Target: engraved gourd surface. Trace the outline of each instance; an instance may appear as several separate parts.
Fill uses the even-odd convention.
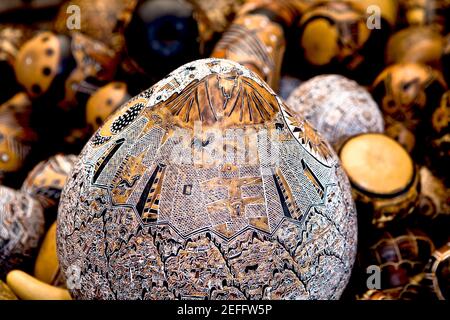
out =
[[[218,59],[204,59],[181,66],[151,88],[128,101],[97,131],[83,150],[62,194],[59,210],[57,236],[59,260],[63,271],[80,269],[80,285],[70,291],[74,298],[131,299],[175,299],[188,298],[211,299],[337,299],[348,281],[356,249],[356,214],[348,180],[330,146],[301,118],[292,114],[289,109],[257,75],[237,63]]]

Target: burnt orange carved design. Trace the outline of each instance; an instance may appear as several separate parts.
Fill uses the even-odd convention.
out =
[[[229,222],[217,225],[215,229],[226,237],[231,237],[239,231],[236,226],[241,224],[245,226],[248,224],[270,233],[267,217],[263,210],[261,214],[253,215],[247,213],[248,207],[254,205],[264,205],[264,197],[260,192],[249,196],[245,196],[243,189],[248,188],[256,188],[262,191],[262,181],[261,177],[231,178],[215,178],[206,181],[201,184],[201,188],[206,195],[218,188],[226,188],[225,198],[219,199],[215,199],[207,204],[207,209],[210,215],[223,214],[231,216]],[[229,173],[233,171],[238,171],[237,167],[230,164],[225,164],[221,170]],[[230,231],[229,225],[233,226]],[[245,219],[249,222],[244,222]]]
[[[268,120],[272,119],[275,114],[278,110],[278,105],[274,96],[260,91],[261,86],[251,79],[241,77],[236,73],[230,73],[228,74],[213,74],[199,81],[194,81],[187,87],[183,91],[180,95],[176,94],[164,104],[167,109],[181,121],[190,124],[196,121],[200,121],[205,125],[211,125],[219,121],[222,127],[227,127],[237,124],[261,124]]]
[[[323,159],[326,160],[330,159],[332,155],[330,151],[330,148],[323,138],[320,137],[319,133],[306,121],[297,116],[295,116],[293,112],[286,107],[283,109],[286,115],[286,120],[293,134],[300,140],[301,144],[308,147],[312,151]]]
[[[238,62],[256,73],[273,88],[278,88],[280,75],[281,65],[285,49],[285,36],[283,28],[280,22],[289,25],[293,20],[295,14],[289,3],[285,1],[248,1],[238,12],[237,17],[223,35],[221,39],[216,46],[214,51],[211,57],[229,59]],[[272,15],[278,17],[280,21],[275,22],[267,15]]]
[[[390,127],[398,123],[410,132],[407,136],[415,136],[416,139],[422,139],[427,133],[425,132],[431,121],[431,115],[439,106],[440,102],[440,98],[445,91],[447,87],[441,73],[428,66],[416,63],[399,63],[387,67],[376,79],[372,87],[372,91],[375,101],[380,105],[386,120],[388,132],[398,132],[398,130],[391,130]],[[410,150],[415,143],[409,138]],[[398,141],[405,144],[404,138]]]
[[[323,66],[335,61],[339,63],[345,64],[348,69],[352,70],[358,67],[364,59],[361,50],[365,45],[370,37],[371,31],[367,28],[364,12],[349,2],[326,1],[324,2],[319,2],[309,8],[302,17],[299,23],[301,33],[300,40],[300,44],[304,51],[307,62],[315,66]]]

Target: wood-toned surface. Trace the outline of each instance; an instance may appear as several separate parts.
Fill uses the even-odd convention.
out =
[[[11,289],[20,299],[25,300],[70,300],[72,299],[67,289],[65,289],[53,286],[41,281],[34,277],[20,270],[13,270],[7,274],[6,280],[8,285]]]
[[[68,29],[68,19],[74,13],[70,9],[67,13],[69,6],[77,6],[81,15],[80,24],[80,29],[74,29],[78,32],[81,32],[98,41],[100,41],[117,51],[123,50],[125,40],[123,34],[124,29],[131,19],[133,11],[138,1],[134,0],[71,0],[62,5],[56,18],[54,24],[54,28],[58,33],[69,34],[75,30]]]
[[[360,51],[370,37],[371,31],[367,28],[364,14],[360,9],[349,3],[343,2],[329,2],[318,3],[307,10],[300,20],[299,25],[301,32],[299,43],[303,49],[306,61],[314,66],[323,66],[333,62],[346,63],[351,70],[359,65],[364,58],[361,54]]]
[[[379,8],[382,17],[393,27],[396,25],[398,19],[399,5],[402,0],[349,0],[354,4],[359,7],[365,12],[372,14],[375,12],[373,8]]]
[[[248,68],[256,73],[275,90],[278,89],[280,78],[281,67],[286,45],[286,36],[284,28],[290,26],[293,22],[296,16],[296,12],[291,2],[285,1],[252,0],[247,2],[237,11],[237,16],[233,21],[228,29],[226,30],[217,44],[211,56],[217,58],[229,59],[237,62]]]
[[[32,101],[23,91],[15,95],[0,105],[0,134],[2,138],[0,141],[0,181],[4,183],[8,180],[14,180],[14,174],[21,172],[30,154],[33,143],[37,140],[37,134],[31,127]]]
[[[224,34],[212,53],[212,57],[233,60],[256,72],[259,76],[273,87],[277,89],[280,76],[281,65],[285,47],[284,33],[281,26],[271,21],[268,17],[261,15],[239,16]]]
[[[43,161],[36,165],[23,182],[21,189],[24,193],[28,194],[39,201],[44,210],[50,210],[55,211],[58,205],[61,192],[65,184],[67,177],[76,161],[77,157],[74,155],[68,155],[58,154]],[[47,219],[51,220],[46,222],[49,227],[56,217],[55,215],[51,216],[48,216],[46,211],[46,221]]]
[[[15,71],[18,82],[26,88],[28,94],[33,97],[38,96],[47,91],[59,70],[61,55],[61,46],[59,38],[54,33],[48,32],[42,32],[25,43],[17,55],[15,66]]]
[[[443,39],[439,32],[430,27],[419,26],[417,27],[410,27],[399,31],[391,36],[387,45],[386,56],[386,64],[409,62],[422,63],[430,65],[436,68],[441,68],[441,57],[444,44]]]
[[[113,82],[106,85],[97,90],[88,100],[86,104],[86,124],[91,127],[91,130],[94,131],[98,129],[112,113],[130,98],[127,91],[127,86],[125,82]]]
[[[13,293],[6,283],[4,283],[1,279],[0,282],[0,301],[3,300],[18,300],[17,296]]]
[[[359,187],[369,192],[388,195],[403,191],[410,184],[413,177],[414,171],[413,161],[407,152],[396,142],[385,135],[377,134],[364,134],[351,139],[346,143],[341,150],[340,155],[343,166],[349,176],[350,180]]]
[[[440,300],[446,300],[450,299],[450,276],[449,278],[450,270],[450,242],[449,242],[434,252],[426,268],[425,273],[425,278],[424,283],[428,285],[430,290],[432,294]]]
[[[415,145],[412,149],[421,149],[425,153],[424,144],[424,140],[430,133],[431,114],[440,106],[441,97],[447,89],[447,85],[439,71],[429,66],[418,63],[398,63],[386,67],[375,80],[370,91],[381,109],[388,125],[390,123],[394,124],[399,123],[415,137]],[[385,128],[389,131],[389,127]]]
[[[58,285],[58,281],[60,276],[60,270],[57,256],[56,243],[56,222],[51,225],[41,244],[35,263],[34,268],[34,276],[38,279],[48,284],[54,285]]]

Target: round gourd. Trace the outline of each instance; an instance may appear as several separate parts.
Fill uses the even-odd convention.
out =
[[[370,132],[382,133],[384,130],[384,122],[382,114],[378,106],[372,98],[369,92],[356,82],[339,75],[319,75],[303,83],[294,90],[286,101],[289,106],[307,120],[336,148],[347,139],[358,134]]]
[[[59,260],[63,274],[79,274],[79,285],[70,290],[73,298],[92,299],[179,299],[183,298],[236,299],[264,298],[273,299],[337,299],[347,284],[355,256],[356,242],[356,214],[348,181],[333,150],[303,118],[295,115],[257,75],[237,63],[219,59],[204,59],[181,66],[151,88],[128,101],[99,129],[84,148],[63,192],[58,215],[57,239]]]

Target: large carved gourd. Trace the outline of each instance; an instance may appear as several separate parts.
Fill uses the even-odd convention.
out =
[[[151,88],[128,101],[95,133],[83,150],[63,192],[59,209],[57,235],[59,259],[63,273],[79,271],[79,284],[70,291],[73,298],[94,299],[178,299],[182,298],[235,299],[255,298],[276,299],[334,299],[340,296],[349,278],[356,249],[356,213],[348,180],[331,148],[306,121],[295,115],[256,74],[234,62],[218,59],[204,59],[181,66]]]

